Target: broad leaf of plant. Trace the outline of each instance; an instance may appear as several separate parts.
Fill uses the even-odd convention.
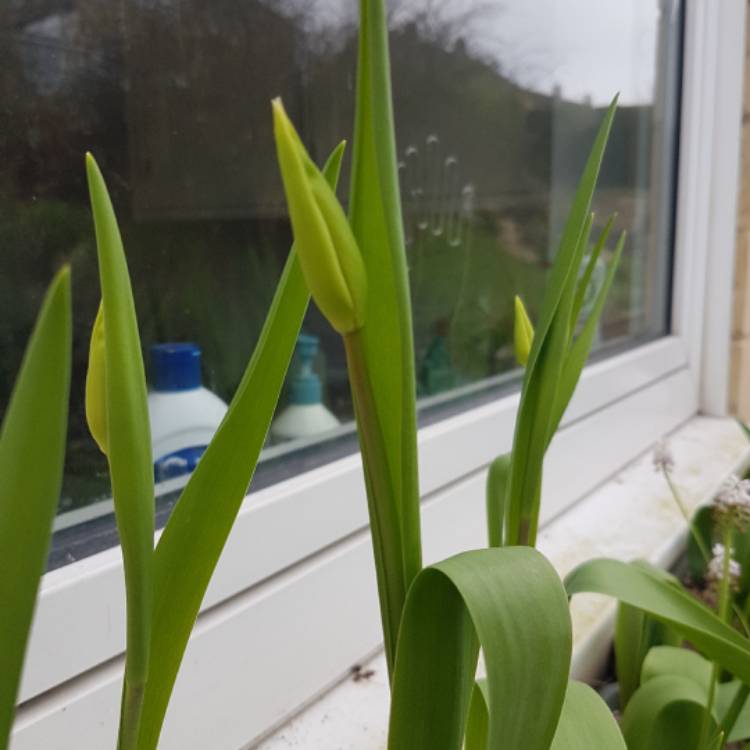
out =
[[[705,690],[691,679],[676,675],[656,677],[643,684],[632,697],[622,717],[621,726],[629,750],[706,750],[705,746],[701,745],[701,734],[705,713]],[[715,722],[711,721],[709,728],[711,737],[718,731]]]
[[[419,497],[417,475],[414,356],[410,297],[403,236],[392,107],[386,11],[383,0],[360,0],[360,37],[350,204],[350,222],[364,258],[368,279],[368,299],[365,325],[362,331],[364,355],[375,398],[379,423],[383,433],[389,466],[389,480],[400,517],[405,591],[421,568]]]
[[[601,125],[577,189],[545,291],[526,370],[514,437],[508,504],[508,520],[507,540],[510,545],[522,542],[531,544],[535,541],[542,468],[556,398],[560,370],[568,345],[570,333],[569,325],[587,224],[590,220],[589,209],[616,106],[616,99],[611,105]]]
[[[643,663],[641,681],[643,683],[660,676],[671,675],[676,675],[695,681],[707,694],[712,674],[712,666],[710,662],[699,654],[688,649],[668,646],[657,646],[650,649]]]
[[[69,268],[64,268],[54,279],[46,295],[29,342],[0,430],[0,547],[2,558],[0,569],[0,601],[3,605],[0,620],[0,748],[6,748],[13,719],[15,702],[40,578],[44,571],[52,524],[60,495],[65,447],[71,362],[71,301]]]
[[[569,595],[584,592],[605,594],[644,611],[654,618],[669,625],[679,632],[707,657],[746,682],[750,681],[750,642],[721,620],[710,610],[665,577],[655,574],[642,565],[630,564],[608,559],[597,559],[585,563],[574,570],[566,579],[566,587]]]
[[[691,650],[662,646],[652,648],[644,661],[642,679],[643,683],[661,676],[674,675],[693,680],[703,691],[703,706],[707,704],[708,692],[712,675],[712,664],[699,654]],[[720,720],[725,716],[742,684],[739,680],[733,680],[719,684],[713,713],[716,720]],[[746,701],[729,736],[728,740],[734,742],[750,738],[750,704]]]
[[[172,513],[156,548],[154,621],[152,629],[150,674],[141,724],[139,750],[156,748],[164,717],[180,664],[210,579],[250,483],[270,424],[309,300],[309,294],[293,248],[279,283],[258,342],[225,418],[192,475]],[[334,151],[324,168],[325,177],[335,189],[343,151],[341,146]]]
[[[562,712],[550,750],[626,750],[625,741],[610,709],[598,694],[589,686],[577,681],[571,681],[568,685]]]
[[[548,444],[552,438],[572,397],[581,374],[587,360],[596,334],[597,328],[613,279],[618,267],[625,241],[624,232],[618,242],[612,259],[609,264],[604,282],[598,293],[592,309],[581,331],[571,346],[562,367],[548,439]],[[609,229],[605,229],[604,236]]]
[[[571,645],[571,627],[565,594],[557,574],[543,556],[531,548],[507,547],[465,552],[425,569],[415,580],[408,595],[399,638],[394,676],[388,750],[460,750],[474,683],[478,649],[482,648],[487,674],[488,746],[515,750],[546,750],[551,742],[563,704],[568,676]]]
[[[681,642],[680,636],[673,630],[650,617],[641,610],[619,602],[616,616],[614,646],[617,679],[619,690],[620,707],[624,709],[632,695],[641,683],[643,663],[647,655],[653,651],[653,647],[664,644],[676,646]]]
[[[133,703],[138,704],[147,675],[149,636],[152,615],[154,511],[153,467],[145,374],[135,309],[126,260],[118,226],[104,180],[91,154],[86,157],[87,174],[97,242],[100,279],[105,326],[105,382],[108,448],[108,459],[116,517],[122,551],[127,599],[127,638],[122,731],[135,732],[130,711]]]

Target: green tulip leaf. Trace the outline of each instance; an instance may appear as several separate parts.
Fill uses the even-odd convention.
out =
[[[309,300],[309,295],[296,253],[293,248],[278,286],[258,342],[226,416],[185,487],[160,538],[155,555],[155,606],[151,642],[150,678],[147,686],[138,750],[156,748],[167,707],[182,658],[209,582],[251,481],[276,405]],[[332,154],[323,170],[332,188],[337,184],[343,150],[342,144]]]
[[[467,725],[478,652],[481,645],[487,674],[487,746],[515,750],[547,750],[552,740],[565,697],[571,649],[571,627],[564,590],[554,569],[541,554],[531,548],[501,547],[462,553],[423,570],[411,587],[404,612],[393,681],[388,750],[460,750]],[[473,738],[482,730],[474,724],[469,730]]]
[[[15,703],[40,579],[44,572],[53,520],[60,495],[65,449],[71,365],[71,297],[69,268],[64,268],[56,276],[47,292],[26,350],[0,429],[0,549],[3,555],[0,570],[0,601],[3,605],[0,620],[0,748],[6,749],[13,719]]]
[[[584,563],[573,571],[566,579],[566,587],[569,595],[584,592],[593,592],[611,596],[631,606],[642,610],[655,619],[668,625],[685,637],[702,653],[745,682],[750,682],[750,642],[719,618],[709,609],[675,584],[671,578],[661,573],[657,573],[642,565],[607,559],[598,559]]]
[[[556,425],[554,421],[562,403],[558,394],[563,367],[569,349],[572,332],[571,317],[575,303],[580,266],[586,250],[592,221],[590,206],[616,107],[615,98],[604,117],[578,186],[546,287],[525,372],[512,449],[512,467],[509,487],[506,537],[509,544],[534,544],[537,531],[544,455]]]
[[[133,296],[120,233],[105,182],[93,157],[87,153],[86,168],[97,242],[104,326],[104,350],[106,447],[117,523],[122,551],[127,601],[127,645],[121,716],[119,748],[136,748],[138,723],[147,676],[153,595],[154,500],[153,467],[145,374]]]
[[[386,654],[390,671],[393,667],[401,613],[409,585],[422,567],[416,433],[416,384],[411,306],[402,221],[391,90],[386,7],[383,0],[360,0],[360,29],[349,219],[366,267],[368,286],[366,322],[361,331],[361,356],[373,398],[374,424],[385,452],[385,467],[362,446],[371,516],[376,505],[393,509],[399,528],[382,528],[382,539],[374,539]],[[372,481],[376,472],[383,487],[379,490]]]
[[[676,675],[656,677],[645,682],[633,695],[622,717],[621,728],[629,750],[707,750],[701,739],[706,715],[705,707],[706,691],[692,679]],[[709,732],[711,737],[717,733],[718,728],[713,720],[709,719]]]
[[[571,681],[568,685],[561,715],[550,750],[626,750],[626,745],[617,723],[610,709],[598,694],[589,686],[577,681]]]

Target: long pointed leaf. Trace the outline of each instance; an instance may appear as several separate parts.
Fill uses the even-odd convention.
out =
[[[695,647],[711,660],[716,662],[745,682],[750,682],[750,642],[725,623],[704,605],[664,578],[655,575],[642,566],[606,559],[597,559],[585,563],[574,570],[566,579],[566,587],[570,595],[582,592],[594,592],[614,597],[631,606],[641,609],[656,619],[669,625],[686,637]]]
[[[605,279],[599,291],[593,307],[580,333],[572,345],[563,365],[553,410],[549,439],[553,436],[573,395],[580,376],[590,352],[600,317],[621,258],[625,240],[624,232],[618,242],[612,259],[608,267]]]
[[[309,295],[296,254],[292,249],[254,352],[225,418],[192,475],[170,517],[156,549],[155,605],[151,647],[150,678],[147,686],[141,728],[139,750],[155,749],[180,664],[210,579],[250,483],[270,424],[309,300]],[[324,168],[326,179],[336,188],[344,145],[334,151]]]
[[[386,438],[390,486],[400,515],[405,591],[421,568],[421,543],[417,470],[415,401],[416,389],[411,307],[401,213],[391,92],[386,9],[383,0],[360,0],[361,16],[353,162],[349,219],[365,261],[369,287],[366,322],[362,332],[364,354],[375,399],[379,422]]]
[[[105,360],[107,452],[117,524],[122,548],[127,600],[127,646],[120,743],[120,747],[134,747],[142,695],[147,677],[153,589],[154,494],[150,431],[145,374],[132,291],[120,233],[104,180],[92,156],[87,154],[86,167],[96,234],[105,329]]]
[[[565,595],[556,572],[541,554],[530,548],[503,548],[465,552],[426,569],[414,581],[407,600],[398,645],[390,723],[389,750],[460,750],[472,692],[478,649],[481,644],[487,671],[488,719],[488,747],[512,750],[547,750],[554,734],[566,691],[571,647],[571,630]]]
[[[27,348],[0,430],[0,547],[2,558],[0,571],[0,748],[6,748],[14,713],[14,708],[39,582],[44,570],[52,524],[59,498],[64,459],[71,363],[71,308],[70,273],[67,267],[57,274],[46,295]]]
[[[578,186],[546,288],[526,370],[514,437],[508,502],[507,539],[509,544],[525,543],[535,544],[543,461],[549,438],[551,421],[558,383],[558,376],[568,344],[570,318],[586,228],[590,218],[589,209],[616,106],[616,98],[605,115]]]

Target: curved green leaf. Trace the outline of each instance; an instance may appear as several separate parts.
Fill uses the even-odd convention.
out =
[[[643,684],[632,697],[622,717],[621,726],[629,750],[706,750],[701,745],[701,736],[705,714],[706,691],[691,679],[679,676],[659,676]],[[715,722],[711,722],[710,735],[716,734],[717,729]]]
[[[150,677],[147,686],[138,749],[145,750],[156,747],[172,690],[189,637],[210,579],[250,483],[270,424],[309,300],[309,295],[296,254],[292,249],[255,349],[225,418],[192,475],[172,513],[156,548],[155,605],[151,641]],[[335,189],[343,153],[342,143],[332,154],[324,168],[326,178]]]
[[[0,572],[0,748],[6,748],[13,719],[15,702],[40,579],[44,571],[52,524],[59,499],[64,460],[71,364],[71,298],[69,269],[65,267],[55,277],[45,297],[27,348],[0,430],[0,548],[2,555]]]
[[[744,681],[750,681],[750,642],[721,620],[710,610],[664,576],[656,574],[643,566],[607,559],[600,559],[587,562],[575,569],[566,579],[566,588],[570,595],[582,592],[594,592],[614,597],[631,606],[641,609],[656,619],[669,625],[682,634],[697,648],[708,657]]]
[[[460,750],[474,683],[478,649],[481,644],[487,673],[488,719],[488,747],[512,750],[547,750],[553,737],[565,695],[571,650],[571,629],[565,594],[556,572],[541,554],[530,548],[508,547],[465,552],[426,569],[415,579],[408,596],[399,637],[394,676],[388,750]]]
[[[668,646],[657,646],[650,649],[643,662],[641,682],[643,683],[661,676],[670,675],[675,675],[693,680],[698,685],[707,693],[709,688],[712,674],[712,666],[710,662],[699,654],[688,649]]]
[[[699,654],[690,650],[663,646],[651,649],[644,662],[642,679],[644,683],[648,680],[667,675],[678,676],[693,680],[703,691],[703,705],[707,705],[707,698],[712,676],[712,664]],[[743,684],[737,679],[727,682],[719,683],[713,713],[717,721],[726,716]],[[734,742],[750,738],[750,703],[745,699],[735,723],[729,734],[728,740]]]
[[[577,681],[571,681],[568,685],[562,712],[550,750],[626,750],[626,745],[617,723],[610,709],[598,694],[589,686]]]
[[[152,615],[153,588],[154,497],[153,468],[145,375],[135,309],[125,255],[115,215],[103,177],[93,157],[87,153],[86,168],[97,243],[102,300],[105,325],[105,363],[107,452],[116,517],[122,551],[127,601],[127,644],[121,725],[120,748],[135,747],[138,719],[148,668],[149,635]]]

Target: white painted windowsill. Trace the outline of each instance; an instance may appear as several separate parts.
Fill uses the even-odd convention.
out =
[[[605,556],[626,560],[641,558],[663,566],[671,566],[684,545],[685,523],[673,500],[662,475],[654,471],[649,450],[562,515],[546,524],[541,532],[538,546],[563,576],[585,560]],[[364,679],[347,678],[302,711],[297,717],[255,746],[259,750],[282,750],[298,747],[310,750],[378,750],[386,745],[389,694],[384,660],[381,652],[361,668],[363,673],[372,670],[373,674]],[[750,462],[750,446],[734,420],[699,417],[691,419],[669,436],[669,443],[675,458],[674,478],[686,505],[691,511],[712,498],[722,481],[731,472],[742,473]],[[574,635],[573,675],[582,679],[593,679],[600,670],[610,647],[614,601],[598,595],[577,595],[570,604]],[[570,460],[581,461],[586,457],[574,456]]]

